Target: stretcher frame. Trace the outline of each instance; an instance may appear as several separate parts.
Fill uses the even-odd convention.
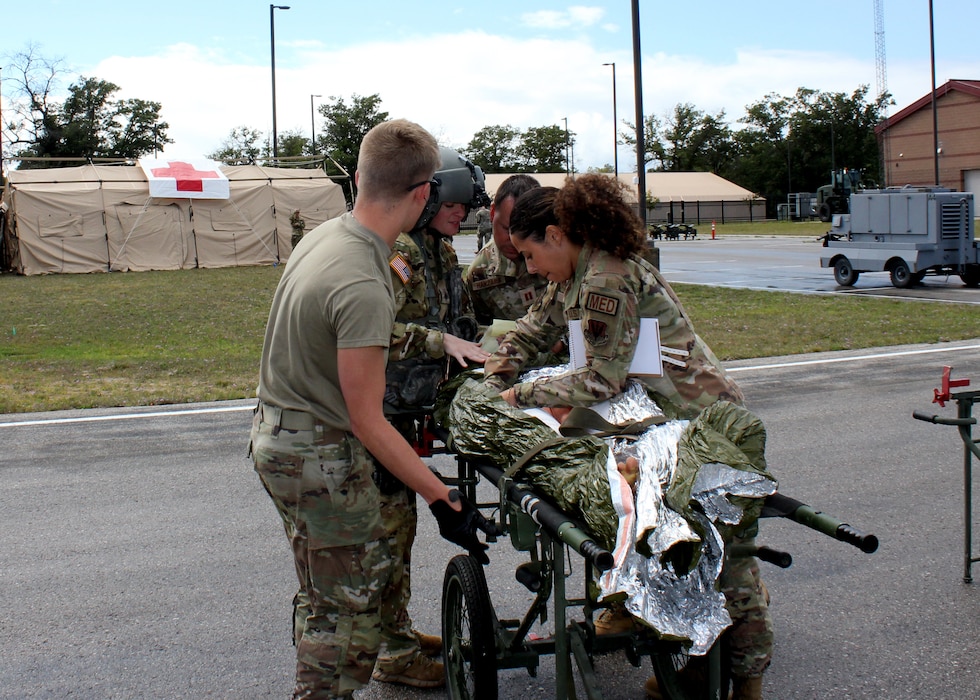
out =
[[[531,560],[517,568],[516,577],[535,597],[520,620],[499,619],[494,610],[482,565],[470,555],[456,555],[447,565],[442,594],[442,637],[448,696],[454,700],[495,700],[498,696],[497,671],[503,669],[524,668],[535,677],[542,656],[555,655],[555,700],[578,698],[574,674],[577,669],[582,690],[589,700],[602,700],[602,688],[594,666],[594,656],[621,650],[635,667],[649,656],[663,697],[672,700],[715,700],[728,697],[730,678],[724,659],[725,636],[721,637],[704,657],[692,657],[680,642],[658,638],[654,630],[637,624],[630,632],[597,635],[592,615],[607,604],[599,604],[594,574],[612,567],[612,555],[595,542],[585,528],[486,458],[455,453],[448,447],[432,449],[434,435],[447,446],[446,434],[427,421],[420,434],[423,455],[438,452],[455,454],[458,475],[442,479],[455,487],[492,520],[518,551],[528,552]],[[870,553],[877,551],[878,539],[798,501],[777,493],[766,498],[761,517],[785,517]],[[755,557],[784,568],[791,566],[791,555],[762,546],[739,545],[726,547],[726,556]],[[584,597],[568,598],[566,584],[566,550],[573,550],[584,558]],[[476,489],[483,478],[498,487],[499,501],[481,501]],[[552,614],[554,633],[544,638],[530,633],[536,621],[545,622]],[[582,619],[571,620],[568,613],[571,608],[582,608]],[[697,687],[689,685],[692,675],[698,679]],[[695,673],[682,674],[684,668]]]

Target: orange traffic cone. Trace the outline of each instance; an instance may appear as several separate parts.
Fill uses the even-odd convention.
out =
[[[716,233],[715,222],[713,219],[711,226],[711,239],[714,240],[716,236]]]

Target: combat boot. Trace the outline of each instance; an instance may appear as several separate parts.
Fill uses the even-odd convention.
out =
[[[737,677],[732,677],[732,691],[731,700],[761,700],[762,696],[762,677],[743,678]]]
[[[623,605],[616,605],[601,610],[594,620],[594,626],[597,635],[605,635],[631,632],[634,628],[634,621],[632,616]]]
[[[442,638],[439,636],[426,634],[413,629],[412,631],[418,640],[422,654],[431,658],[438,657],[442,651]]]
[[[383,671],[376,667],[372,674],[372,679],[379,682],[396,683],[418,688],[433,688],[445,686],[445,673],[443,664],[419,652],[405,667],[398,671]]]

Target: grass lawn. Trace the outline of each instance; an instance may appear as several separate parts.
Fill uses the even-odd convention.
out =
[[[272,266],[153,272],[34,276],[0,275],[0,414],[76,408],[166,404],[254,397],[265,325],[273,294],[283,268]],[[807,295],[679,285],[675,288],[698,331],[722,360],[973,338],[980,336],[980,306],[922,303],[852,297]]]

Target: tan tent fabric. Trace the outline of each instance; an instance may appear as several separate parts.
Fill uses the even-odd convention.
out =
[[[291,251],[291,215],[297,209],[309,229],[347,210],[342,188],[319,170],[233,166],[222,168],[231,183],[229,200],[151,199],[143,170],[137,166],[87,166],[10,171],[3,198],[8,210],[4,236],[11,268],[24,275],[59,273],[159,270],[272,264],[286,261]]]
[[[706,172],[658,172],[645,173],[645,183],[648,192],[662,202],[677,201],[743,201],[757,197],[753,193],[715,174]],[[566,173],[532,173],[531,175],[543,186],[561,187],[567,179]],[[486,174],[486,190],[492,195],[509,174]],[[619,173],[619,181],[632,190],[635,202],[636,181],[635,173]]]

